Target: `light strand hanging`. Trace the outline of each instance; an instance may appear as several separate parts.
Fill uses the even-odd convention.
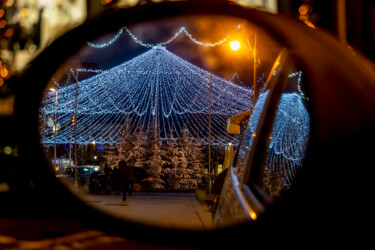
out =
[[[118,133],[125,121],[124,117],[128,116],[134,132],[141,124],[147,133],[157,118],[158,134],[159,138],[164,139],[171,130],[180,131],[184,128],[188,129],[191,137],[201,139],[203,144],[208,144],[208,122],[210,73],[186,61],[162,47],[158,46],[124,63],[107,70],[76,69],[70,71],[71,79],[76,79],[75,71],[98,73],[90,78],[78,82],[77,104],[78,110],[77,144],[88,144],[94,141],[98,144],[118,144]],[[226,133],[226,122],[229,117],[248,110],[252,107],[253,90],[238,85],[217,76],[213,75],[212,90],[212,145],[237,144],[239,136]],[[58,98],[57,115],[61,130],[57,134],[58,144],[69,143],[69,126],[71,126],[71,118],[74,114],[76,89],[75,82],[58,89]],[[55,96],[47,91],[40,110],[44,117],[50,117],[54,115],[55,109]],[[41,129],[42,144],[52,144],[55,140],[49,128]]]
[[[100,49],[105,48],[111,45],[116,41],[117,41],[122,34],[124,29],[132,39],[138,44],[144,47],[149,48],[156,46],[165,46],[172,42],[173,41],[179,36],[183,34],[187,37],[193,42],[198,45],[208,47],[214,47],[222,44],[228,41],[231,36],[232,33],[241,28],[241,25],[238,25],[236,29],[231,32],[230,35],[225,36],[224,38],[218,41],[212,43],[199,41],[199,40],[194,37],[191,33],[189,33],[185,27],[180,27],[178,31],[170,38],[167,40],[163,42],[153,44],[144,42],[133,34],[127,26],[120,28],[118,32],[108,41],[103,43],[97,43],[87,42],[87,44],[91,47]]]

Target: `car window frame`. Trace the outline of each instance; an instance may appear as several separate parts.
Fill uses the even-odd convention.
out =
[[[266,88],[269,92],[261,111],[261,115],[257,123],[257,125],[250,150],[246,162],[244,173],[240,181],[241,188],[245,197],[251,206],[255,206],[264,210],[264,207],[270,205],[272,202],[272,198],[261,188],[260,183],[262,179],[270,140],[268,139],[272,132],[273,126],[282,94],[287,85],[289,72],[291,72],[295,64],[295,59],[293,59],[290,52],[285,47],[280,53],[273,66],[266,81]],[[281,69],[274,74],[274,73],[278,66]]]

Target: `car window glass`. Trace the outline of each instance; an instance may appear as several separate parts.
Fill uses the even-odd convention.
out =
[[[256,130],[258,123],[260,117],[263,110],[263,107],[268,95],[269,91],[268,90],[260,94],[252,112],[246,129],[241,140],[241,144],[238,149],[237,157],[236,162],[234,165],[238,176],[240,179],[243,175],[244,171],[246,167],[246,162],[249,153],[253,145],[253,139],[256,135]]]
[[[253,145],[253,140],[256,135],[257,128],[259,119],[264,111],[264,105],[267,99],[269,92],[269,87],[273,84],[277,84],[277,76],[280,72],[282,67],[281,68],[280,60],[282,59],[284,48],[274,62],[272,69],[268,73],[268,78],[266,83],[262,86],[261,91],[257,100],[251,112],[246,129],[242,136],[241,140],[241,144],[239,146],[234,164],[232,165],[236,168],[237,176],[241,179],[245,171],[247,159],[248,159],[249,153],[252,149]]]
[[[306,152],[309,141],[310,129],[310,117],[306,107],[306,102],[308,102],[308,98],[303,91],[301,85],[302,71],[297,71],[289,74],[289,79],[285,90],[281,97],[278,107],[273,126],[272,132],[269,138],[269,146],[261,184],[264,190],[273,197],[279,197],[291,187],[301,169],[303,161],[306,155]]]

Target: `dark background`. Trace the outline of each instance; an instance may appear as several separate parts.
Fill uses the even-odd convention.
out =
[[[306,4],[311,6],[311,13],[309,13],[309,20],[316,25],[322,27],[335,36],[339,37],[338,20],[338,2],[343,1],[345,4],[345,14],[344,12],[346,27],[346,39],[347,43],[360,53],[364,55],[373,62],[375,61],[375,0],[329,0],[325,1],[309,0],[278,0],[278,6],[279,14],[291,16],[292,17],[298,19],[300,15],[298,10],[301,5]]]

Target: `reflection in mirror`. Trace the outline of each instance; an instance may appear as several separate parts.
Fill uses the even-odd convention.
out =
[[[205,230],[213,228],[212,219],[226,173],[243,130],[239,121],[232,118],[252,109],[254,93],[263,92],[266,76],[282,47],[269,36],[252,24],[239,19],[217,16],[184,16],[176,18],[157,20],[125,26],[117,31],[108,33],[103,29],[103,36],[89,42],[60,66],[46,87],[40,107],[40,141],[46,156],[57,178],[81,199],[96,208],[128,220],[165,227]]]
[[[302,90],[301,85],[302,75],[302,71],[296,71],[288,75],[289,80],[285,92],[282,94],[274,122],[272,132],[269,138],[269,147],[267,153],[267,158],[264,169],[264,174],[262,180],[262,187],[271,197],[280,197],[285,191],[289,190],[294,182],[297,175],[300,171],[306,156],[306,151],[308,146],[310,134],[310,117],[305,106],[308,99]]]
[[[276,198],[282,197],[284,193],[290,189],[295,182],[298,174],[302,169],[310,136],[310,117],[306,107],[309,98],[304,94],[302,79],[302,72],[291,67],[294,63],[282,63],[288,54],[284,48],[270,72],[266,82],[265,90],[260,93],[251,112],[244,112],[243,115],[248,121],[229,172],[225,179],[218,206],[215,213],[214,221],[215,227],[223,227],[247,221],[256,220],[272,202]],[[271,91],[275,85],[284,86],[285,82],[285,88],[278,103],[271,101],[278,97]],[[264,158],[260,155],[253,156],[253,152],[262,152],[263,148],[266,154]],[[254,176],[253,181],[250,177],[250,182],[246,181],[249,174]],[[267,117],[271,118],[270,123],[264,122]],[[255,158],[262,159],[255,162]],[[256,144],[256,138],[260,138]],[[278,77],[282,75],[286,77]]]

